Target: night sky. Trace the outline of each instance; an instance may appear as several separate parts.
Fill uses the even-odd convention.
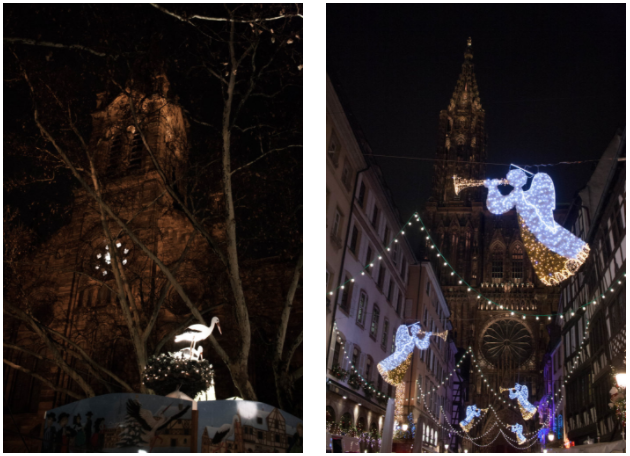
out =
[[[341,90],[341,96],[364,132],[374,154],[435,158],[439,110],[447,108],[463,63],[467,37],[472,37],[473,60],[482,106],[486,112],[488,162],[527,165],[599,159],[620,125],[625,127],[625,4],[575,5],[327,5],[327,71]],[[430,191],[433,162],[393,158],[376,158],[403,220],[424,206]],[[595,165],[594,163],[539,168],[554,178],[558,204],[570,202],[575,194],[586,182]],[[491,165],[486,168],[488,177],[505,177],[509,167]]]

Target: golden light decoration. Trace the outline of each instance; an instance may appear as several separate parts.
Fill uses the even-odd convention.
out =
[[[405,385],[402,383],[396,387],[395,412],[394,417],[403,417],[404,413],[403,405],[405,392]]]
[[[466,179],[456,176],[458,175],[453,175],[452,177],[454,185],[455,194],[459,195],[460,191],[467,188],[476,187],[481,187],[485,185],[485,180]],[[509,185],[507,179],[499,179],[499,185]]]
[[[394,386],[398,386],[403,382],[405,374],[409,367],[411,363],[412,353],[410,353],[404,361],[395,368],[388,371],[379,363],[377,367],[378,371],[386,382]]]
[[[556,285],[565,280],[574,274],[584,262],[588,256],[590,249],[586,244],[576,259],[572,259],[568,260],[564,257],[552,251],[539,242],[528,228],[523,218],[519,215],[518,217],[521,228],[521,234],[525,249],[532,262],[532,265],[539,279],[546,285],[551,286]]]

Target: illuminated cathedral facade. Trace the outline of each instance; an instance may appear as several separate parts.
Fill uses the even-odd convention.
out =
[[[476,359],[468,365],[469,371],[467,400],[464,406],[475,404],[482,409],[491,405],[496,409],[504,422],[516,422],[520,418],[517,410],[507,407],[501,400],[507,398],[507,393],[495,395],[501,387],[507,388],[519,383],[528,386],[531,401],[543,399],[541,365],[552,327],[545,317],[536,318],[536,314],[549,314],[556,310],[560,287],[544,286],[536,276],[520,235],[516,211],[512,210],[502,215],[491,215],[486,206],[487,189],[482,186],[466,188],[457,193],[453,184],[453,176],[473,181],[505,177],[508,167],[492,167],[492,173],[487,175],[487,136],[485,130],[485,115],[474,71],[472,44],[469,38],[464,55],[464,62],[448,107],[439,113],[438,142],[431,196],[426,204],[423,217],[438,248],[463,279],[489,299],[499,304],[499,308],[480,298],[446,267],[432,255],[428,241],[423,256],[433,262],[452,315],[451,319],[458,348],[462,351],[472,347]],[[493,420],[486,417],[470,436],[482,435]],[[495,442],[495,450],[508,449],[507,442]],[[535,426],[535,418],[526,425]],[[507,156],[502,162],[510,162]]]

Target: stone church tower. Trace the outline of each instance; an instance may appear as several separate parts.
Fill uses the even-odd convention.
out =
[[[117,287],[112,267],[113,255],[105,234],[98,206],[84,188],[75,189],[71,220],[38,249],[30,260],[31,269],[23,271],[23,288],[30,293],[20,304],[25,312],[60,335],[51,337],[57,344],[64,337],[71,339],[94,360],[139,391],[140,384],[131,342],[115,292]],[[207,304],[213,302],[206,278],[216,273],[216,259],[200,236],[192,237],[193,227],[168,194],[137,129],[127,95],[122,93],[112,98],[103,93],[98,96],[96,111],[92,115],[92,132],[89,143],[103,197],[115,214],[129,226],[137,237],[169,267],[192,301]],[[75,400],[86,394],[64,370],[42,360],[53,358],[50,350],[25,322],[5,315],[4,342],[25,348],[36,356],[17,350],[5,350],[5,355],[11,362],[43,377],[44,383],[25,372],[5,366],[5,414],[9,407],[23,434],[32,435],[41,423],[44,411]],[[148,355],[172,346],[171,339],[160,345],[174,325],[191,313],[156,266],[110,218],[108,225],[137,307],[140,311],[139,324],[144,328],[157,301],[161,300],[156,323],[147,343]],[[180,107],[166,99],[169,85],[164,75],[157,75],[142,91],[131,85],[126,89],[132,94],[138,122],[168,181],[178,181],[185,173],[188,160],[188,126]],[[111,377],[99,371],[103,382],[85,374],[93,368],[61,349],[62,361],[83,375],[96,394],[124,391]],[[217,218],[212,234],[220,240],[224,231]],[[220,195],[216,195],[216,213],[220,214],[219,205]],[[214,293],[221,288],[213,282]]]
[[[541,364],[548,340],[547,317],[511,315],[512,310],[528,314],[548,314],[558,307],[559,288],[544,286],[536,277],[524,249],[514,209],[500,216],[491,214],[486,207],[487,188],[473,187],[455,194],[452,175],[477,180],[506,177],[508,167],[492,167],[491,173],[486,174],[486,148],[485,117],[474,72],[471,40],[468,39],[461,71],[447,109],[441,111],[439,117],[437,158],[434,169],[432,195],[425,207],[425,222],[438,246],[453,267],[473,287],[504,308],[498,309],[467,290],[442,262],[438,262],[430,255],[426,255],[434,264],[450,309],[457,345],[462,350],[472,347],[483,374],[483,380],[475,365],[471,363],[466,405],[477,404],[481,409],[491,404],[503,414],[502,419],[506,422],[514,421],[512,409],[507,409],[491,390],[498,391],[500,387],[511,387],[517,382],[528,386],[531,400],[540,399],[543,378]],[[508,163],[515,158],[505,156],[500,161]]]

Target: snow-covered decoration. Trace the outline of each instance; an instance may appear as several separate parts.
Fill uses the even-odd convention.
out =
[[[250,452],[259,453],[303,453],[303,426],[301,420],[283,411],[269,405],[257,402],[240,400],[220,400],[198,402],[199,423],[198,434],[201,444],[198,448],[199,453],[246,453]],[[259,439],[255,437],[264,433],[264,438]]]
[[[511,431],[515,433],[519,445],[521,445],[526,442],[526,438],[524,436],[522,432],[524,427],[520,424],[516,424],[511,426],[510,425]]]
[[[118,447],[149,446],[149,450],[152,450],[157,438],[156,433],[167,428],[170,423],[175,420],[186,414],[191,405],[188,405],[178,412],[175,408],[176,413],[168,418],[163,414],[170,408],[170,405],[154,416],[151,411],[143,408],[138,400],[129,399],[126,405],[127,413],[127,417],[119,438]]]
[[[515,208],[518,214],[523,243],[538,277],[546,285],[556,285],[574,274],[588,257],[590,248],[586,243],[555,222],[553,215],[555,207],[555,189],[552,179],[545,173],[529,174],[533,176],[530,189],[526,191],[522,190],[528,179],[526,172],[519,168],[510,170],[507,176],[508,183],[514,188],[510,194],[503,196],[497,188],[502,182],[496,179],[486,180],[484,185],[488,188],[487,206],[489,211],[498,215]]]
[[[500,392],[509,391],[509,399],[517,399],[519,406],[520,410],[524,420],[528,420],[532,418],[537,412],[537,408],[528,401],[528,389],[526,385],[521,385],[517,383],[514,387],[509,389],[500,388]]]
[[[464,431],[464,432],[468,433],[472,427],[474,423],[474,419],[480,416],[482,412],[486,413],[488,409],[479,409],[476,405],[472,405],[467,407],[466,412],[466,416],[464,420],[460,421],[460,425]]]
[[[53,453],[66,452],[152,453],[227,452],[260,452],[264,453],[303,452],[303,426],[301,420],[273,406],[258,402],[239,400],[215,400],[192,403],[189,395],[176,391],[166,396],[154,394],[126,393],[113,393],[80,400],[47,411],[42,420],[43,434],[42,450]],[[193,422],[193,410],[195,406],[199,417]],[[264,432],[264,439],[255,438]],[[84,444],[79,438],[85,435]]]
[[[395,352],[380,362],[377,366],[378,371],[386,382],[394,386],[398,386],[402,381],[410,363],[413,350],[415,346],[422,350],[428,349],[430,343],[429,339],[432,335],[446,339],[448,331],[439,333],[425,332],[421,331],[421,326],[419,322],[411,325],[401,325],[398,329],[396,333]]]

